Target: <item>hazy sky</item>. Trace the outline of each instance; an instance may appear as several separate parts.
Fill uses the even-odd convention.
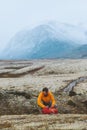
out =
[[[24,29],[24,28],[33,26],[46,21],[55,20],[61,22],[65,23],[63,22],[74,24],[79,24],[79,25],[83,23],[87,24],[87,0],[0,0],[0,48],[4,46],[15,33],[19,31]]]

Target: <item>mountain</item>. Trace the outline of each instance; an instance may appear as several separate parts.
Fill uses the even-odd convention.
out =
[[[81,44],[83,43],[86,44],[86,35],[83,30],[76,26],[74,26],[67,24],[60,23],[54,22],[48,22],[50,23],[43,24],[36,27],[32,29],[30,29],[24,30],[19,32],[13,37],[12,38],[4,49],[2,53],[1,55],[0,53],[0,59],[32,59],[49,58],[61,58],[66,57],[64,56],[70,53],[70,52],[76,48]]]
[[[78,47],[69,53],[69,57],[67,54],[66,58],[87,58],[87,44],[83,45],[80,45],[82,46]],[[74,52],[74,53],[73,54],[73,52]]]

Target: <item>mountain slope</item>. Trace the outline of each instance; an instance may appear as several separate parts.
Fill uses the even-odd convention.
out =
[[[66,57],[69,58],[87,58],[87,44],[83,45],[80,45],[82,46],[78,47],[72,51],[71,52],[68,57],[67,55]],[[74,53],[73,54],[73,52],[74,52]]]
[[[74,47],[74,45],[67,43],[69,42],[64,42],[53,39],[48,39],[47,41],[43,41],[41,45],[35,47],[34,52],[33,50],[33,54],[31,54],[31,57],[34,58],[60,58],[64,57],[64,56],[66,53],[71,51]]]

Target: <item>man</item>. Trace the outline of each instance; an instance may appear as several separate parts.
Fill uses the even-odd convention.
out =
[[[46,88],[43,88],[42,93],[41,91],[38,97],[37,101],[38,107],[39,105],[42,109],[45,108],[56,107],[56,102],[53,95],[48,89],[49,88],[44,87]]]

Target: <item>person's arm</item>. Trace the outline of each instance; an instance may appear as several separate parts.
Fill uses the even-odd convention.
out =
[[[46,107],[45,106],[44,104],[43,106],[41,99],[42,93],[40,93],[37,100],[37,104],[42,108]]]
[[[53,108],[56,103],[55,99],[52,93],[50,91],[50,94],[52,102],[52,106]]]

